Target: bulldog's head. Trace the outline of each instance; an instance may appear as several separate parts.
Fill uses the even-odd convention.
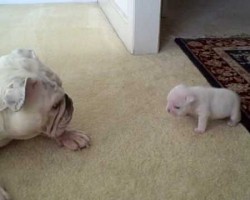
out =
[[[72,117],[74,108],[73,107],[73,103],[71,98],[64,92],[63,88],[58,85],[54,82],[41,80],[37,80],[27,79],[27,86],[26,95],[23,107],[24,111],[28,110],[32,110],[34,112],[40,113],[42,117],[42,132],[51,137],[54,137],[62,134],[70,122]]]
[[[6,76],[5,83],[9,83],[1,88],[0,103],[0,111],[1,113],[5,112],[5,126],[7,127],[7,131],[14,135],[16,139],[18,136],[26,138],[32,137],[32,134],[44,133],[51,137],[55,137],[63,133],[71,120],[73,112],[73,103],[70,97],[63,90],[60,79],[57,76],[55,79],[55,74],[40,62],[37,57],[17,55],[19,56],[10,57],[13,59],[10,67],[13,67],[13,63],[18,65],[18,71],[17,72],[10,68],[4,70],[0,68],[0,74],[1,71],[7,75],[0,77],[2,82]],[[28,67],[32,65],[32,69]]]

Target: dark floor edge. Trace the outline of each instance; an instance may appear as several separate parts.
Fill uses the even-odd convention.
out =
[[[175,38],[175,41],[179,46],[182,50],[192,62],[195,66],[201,73],[204,76],[211,86],[216,87],[222,87],[210,74],[196,58],[190,51],[186,45],[185,40],[189,40],[188,39],[182,38]],[[247,116],[243,111],[241,111],[242,115],[241,123],[245,126],[245,127],[250,133],[250,120]],[[203,38],[201,39],[206,39],[204,38]]]

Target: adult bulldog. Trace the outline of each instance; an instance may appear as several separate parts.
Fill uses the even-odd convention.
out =
[[[41,62],[33,50],[25,49],[16,49],[9,54],[0,57],[0,147],[7,145],[12,139],[29,139],[38,135],[41,134],[45,135],[56,140],[59,145],[64,146],[72,150],[77,150],[89,146],[89,137],[79,131],[69,129],[68,126],[71,120],[73,112],[73,103],[70,97],[65,93],[60,79],[51,69]],[[0,200],[8,199],[8,196],[4,190],[0,186]]]

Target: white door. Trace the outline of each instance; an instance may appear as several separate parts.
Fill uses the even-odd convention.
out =
[[[160,19],[161,7],[161,0],[98,0],[99,4],[120,38],[130,53],[135,54],[146,54],[157,53],[159,50]]]

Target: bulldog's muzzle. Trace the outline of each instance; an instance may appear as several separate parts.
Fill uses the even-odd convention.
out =
[[[49,114],[50,116],[46,125],[45,132],[45,134],[49,136],[50,137],[56,137],[62,134],[65,130],[70,122],[72,118],[73,112],[74,111],[73,102],[71,98],[66,94],[65,94],[63,99],[60,101],[58,106],[56,106],[55,110],[51,110]]]
[[[72,99],[65,93],[64,97],[66,104],[66,109],[65,110],[70,114],[68,115],[72,116],[74,110],[73,103]]]

